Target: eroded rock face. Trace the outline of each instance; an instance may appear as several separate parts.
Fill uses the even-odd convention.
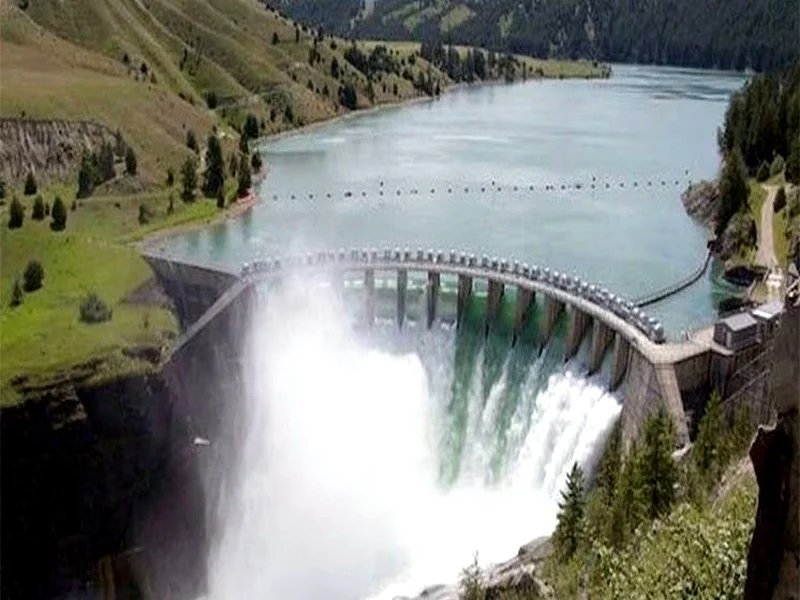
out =
[[[105,141],[113,143],[114,137],[113,132],[98,123],[80,121],[42,120],[6,118],[0,120],[0,175],[7,181],[21,183],[31,170],[38,179],[56,178],[61,180],[77,172],[84,150],[96,150]]]
[[[719,213],[719,191],[714,183],[707,181],[701,181],[691,185],[681,196],[681,200],[685,210],[690,216],[712,230],[716,227]]]
[[[800,299],[796,296],[788,301],[774,345],[772,400],[778,418],[774,427],[760,429],[750,451],[759,487],[759,494],[755,528],[749,552],[745,599],[800,599],[800,368]]]

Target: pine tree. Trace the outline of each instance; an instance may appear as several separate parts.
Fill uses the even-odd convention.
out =
[[[36,194],[37,190],[37,184],[32,171],[28,171],[24,185],[24,195],[28,196]]]
[[[5,181],[1,176],[0,179],[0,200],[4,199],[6,196],[6,185]]]
[[[714,391],[710,396],[704,414],[699,423],[698,432],[692,451],[693,458],[699,472],[709,483],[716,482],[728,461],[730,454],[730,447],[724,413],[718,392]]]
[[[19,278],[15,278],[10,305],[11,307],[15,307],[21,305],[24,296],[22,283]]]
[[[566,490],[562,491],[562,500],[559,504],[558,520],[553,539],[556,551],[561,559],[567,560],[575,554],[581,542],[584,528],[585,504],[583,473],[581,467],[575,462],[567,478]]]
[[[719,188],[721,207],[719,219],[717,226],[717,233],[723,231],[731,217],[747,205],[749,192],[747,180],[747,171],[739,148],[735,148],[726,155],[719,184]]]
[[[785,175],[787,182],[800,185],[800,135],[792,144],[785,168]]]
[[[196,161],[193,155],[189,155],[185,161],[181,169],[182,188],[182,199],[186,202],[192,202],[194,199],[197,186],[197,166]]]
[[[210,198],[216,198],[221,190],[224,186],[225,173],[224,172],[224,162],[220,140],[215,134],[210,134],[208,139],[205,157],[206,168],[204,174],[203,191],[206,196]]]
[[[244,154],[241,154],[238,172],[238,180],[237,195],[240,197],[247,195],[252,183],[250,167],[248,156]]]
[[[646,514],[643,484],[641,474],[641,450],[634,444],[625,457],[615,489],[609,525],[609,541],[614,548],[622,548],[630,536],[644,519]]]
[[[260,171],[263,165],[262,159],[260,154],[257,151],[253,153],[251,161],[251,165],[253,173],[258,174]]]
[[[85,151],[82,157],[81,164],[78,175],[78,185],[77,198],[84,198],[88,197],[92,194],[94,186],[94,168],[91,156]]]
[[[137,161],[135,153],[133,149],[129,146],[126,151],[125,157],[126,171],[127,174],[134,176],[137,174]]]
[[[654,519],[668,513],[675,500],[675,487],[677,483],[678,471],[672,456],[675,446],[675,435],[674,426],[671,419],[662,407],[654,416],[647,419],[644,428],[644,440],[641,467],[649,518]]]
[[[239,159],[236,153],[232,153],[230,157],[228,170],[231,176],[232,177],[236,177],[238,168]]]
[[[166,185],[171,188],[174,184],[174,170],[172,166],[170,166],[167,170],[166,181]]]
[[[254,114],[249,113],[246,118],[245,123],[243,129],[243,134],[249,139],[257,139],[259,135],[259,128],[258,121]]]
[[[51,225],[51,229],[55,231],[61,231],[65,229],[67,220],[67,212],[65,204],[59,196],[57,196],[54,201],[51,213],[52,220]]]
[[[45,218],[45,206],[44,201],[41,195],[37,195],[33,205],[31,217],[33,220],[40,221]]]
[[[280,40],[278,35],[277,32],[274,32],[272,38],[272,45],[276,45],[279,44]]]
[[[598,466],[596,482],[599,489],[603,490],[609,503],[612,500],[622,466],[621,445],[621,429],[619,421],[616,422],[607,440],[603,455]]]
[[[22,227],[24,220],[24,209],[22,204],[18,198],[14,194],[9,209],[8,229],[14,229]]]
[[[127,148],[127,144],[125,142],[121,132],[118,128],[115,133],[115,140],[114,151],[115,155],[121,158],[125,156]]]
[[[199,153],[199,148],[196,136],[193,130],[187,130],[186,141],[186,146],[190,149],[195,153]]]
[[[112,179],[116,176],[115,169],[115,162],[113,149],[109,141],[102,144],[100,151],[98,163],[100,177],[101,181],[107,181]]]

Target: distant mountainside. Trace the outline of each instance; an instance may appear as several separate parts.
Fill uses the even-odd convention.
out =
[[[603,61],[649,63],[697,67],[760,71],[788,66],[800,50],[800,20],[797,0],[387,0],[269,0],[279,9],[294,18],[314,23],[340,35],[365,38],[422,40],[434,36],[454,43],[480,46],[541,57],[592,58]]]

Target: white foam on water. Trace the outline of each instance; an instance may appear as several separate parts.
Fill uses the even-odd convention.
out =
[[[242,432],[241,476],[233,490],[227,490],[219,537],[214,541],[209,569],[211,599],[278,598],[289,600],[385,598],[418,594],[425,585],[453,582],[477,550],[482,564],[512,557],[519,545],[554,529],[558,492],[573,461],[590,464],[619,411],[618,403],[599,386],[566,371],[553,374],[544,390],[531,389],[537,378],[528,376],[510,425],[509,459],[502,481],[487,485],[494,424],[507,383],[507,364],[484,403],[480,379],[475,373],[469,393],[469,423],[460,478],[449,488],[439,483],[439,442],[447,427],[455,347],[453,330],[417,331],[394,351],[357,333],[343,304],[329,287],[306,288],[300,283],[286,282],[281,290],[271,292],[254,323],[247,378],[247,430]]]

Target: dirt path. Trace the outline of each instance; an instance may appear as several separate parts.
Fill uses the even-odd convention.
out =
[[[774,201],[777,193],[778,186],[762,186],[767,192],[767,196],[762,206],[760,215],[761,223],[756,260],[757,264],[770,269],[777,267],[778,263],[774,249],[773,224]]]

